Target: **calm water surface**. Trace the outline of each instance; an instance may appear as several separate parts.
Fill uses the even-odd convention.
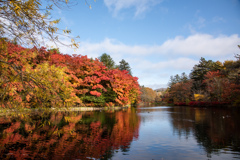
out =
[[[108,159],[119,160],[126,159],[173,160],[177,159],[184,160],[197,159],[201,160],[210,159],[240,159],[240,110],[236,108],[209,108],[173,107],[162,107],[145,107],[131,108],[119,111],[72,112],[56,112],[36,113],[36,112],[20,114],[13,113],[4,116],[0,116],[0,159],[71,159],[75,160],[80,159]]]

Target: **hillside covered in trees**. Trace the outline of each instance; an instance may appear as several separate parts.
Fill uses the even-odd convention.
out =
[[[4,108],[25,107],[29,108],[42,107],[82,106],[121,106],[133,104],[138,101],[140,94],[140,88],[138,82],[138,78],[131,76],[127,70],[121,70],[118,68],[108,68],[98,59],[93,59],[80,55],[73,55],[61,54],[57,49],[47,50],[43,47],[39,49],[35,47],[29,49],[1,39],[0,44],[0,94],[0,106]]]
[[[198,64],[193,67],[189,76],[184,73],[180,75],[171,76],[169,84],[169,88],[164,96],[164,100],[169,103],[172,103],[176,105],[195,105],[208,106],[225,105],[229,104],[239,106],[240,104],[240,56],[236,54],[236,60],[227,60],[222,63],[218,61],[215,62],[211,60],[206,60],[205,58],[201,58]]]

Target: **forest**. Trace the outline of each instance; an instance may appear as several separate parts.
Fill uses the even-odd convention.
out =
[[[163,97],[163,101],[167,102],[170,104],[179,105],[202,106],[218,106],[229,105],[240,106],[240,55],[235,55],[236,60],[226,60],[222,63],[219,61],[206,60],[206,59],[202,57],[199,62],[199,63],[194,66],[189,75],[189,76],[184,73],[175,75],[170,77],[169,86]]]
[[[0,106],[3,108],[14,108],[18,107],[25,108],[29,108],[44,107],[49,108],[53,107],[92,106],[122,106],[134,104],[139,100],[140,90],[137,77],[133,77],[129,72],[129,64],[123,60],[120,62],[120,66],[112,67],[114,68],[108,67],[104,64],[104,55],[107,56],[106,54],[102,54],[102,62],[98,59],[87,58],[87,56],[62,54],[56,49],[52,49],[48,50],[43,47],[39,48],[35,47],[31,48],[26,48],[3,39],[0,42],[0,94]]]

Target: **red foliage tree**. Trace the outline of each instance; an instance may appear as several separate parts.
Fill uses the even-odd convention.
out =
[[[117,105],[122,105],[134,103],[137,100],[140,93],[137,78],[129,75],[127,71],[123,71],[116,69],[109,70],[103,65],[104,64],[97,59],[93,60],[86,57],[88,56],[74,55],[73,56],[58,54],[53,54],[51,57],[51,64],[55,64],[58,66],[67,66],[69,70],[68,69],[68,74],[70,74],[72,78],[72,84],[75,86],[77,95],[88,105],[113,105],[114,103]]]

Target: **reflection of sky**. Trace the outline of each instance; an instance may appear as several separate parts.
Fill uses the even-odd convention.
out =
[[[158,160],[165,159],[169,160],[182,159],[188,160],[193,159],[207,159],[209,158],[201,147],[199,146],[191,132],[186,140],[185,136],[182,137],[175,133],[174,133],[172,124],[171,123],[171,119],[169,116],[169,111],[160,108],[153,110],[153,108],[149,108],[149,110],[146,109],[142,110],[138,113],[141,117],[141,122],[139,132],[139,138],[131,143],[131,147],[129,153],[124,153],[119,150],[116,154],[115,152],[113,159],[160,159]],[[232,159],[232,154],[221,154],[221,156],[217,155],[212,155],[211,159]]]

